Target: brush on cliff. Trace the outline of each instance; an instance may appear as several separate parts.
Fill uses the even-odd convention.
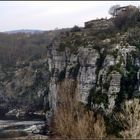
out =
[[[54,130],[58,136],[62,137],[63,138],[100,138],[105,137],[105,126],[103,117],[100,115],[95,114],[94,112],[90,111],[87,110],[84,105],[80,104],[76,99],[75,89],[76,89],[75,85],[75,81],[68,80],[64,80],[59,86],[58,97],[58,105],[56,110],[54,113]]]

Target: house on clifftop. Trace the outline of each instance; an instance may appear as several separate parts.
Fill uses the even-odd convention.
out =
[[[120,7],[115,9],[114,16],[115,17],[121,14],[125,14],[136,11],[137,10],[136,6],[130,5],[122,7]]]
[[[124,15],[122,16],[128,15],[133,16],[131,15],[135,14],[138,9],[136,6],[128,5],[129,6],[120,7],[115,9],[113,17],[113,18],[111,18],[109,19],[105,18],[97,19],[85,22],[85,27],[86,29],[89,28],[95,31],[104,30],[112,28],[115,26],[113,22],[113,19],[114,18],[120,15]]]

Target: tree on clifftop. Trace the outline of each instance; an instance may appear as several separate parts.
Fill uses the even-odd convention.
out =
[[[115,5],[111,6],[108,13],[114,17],[115,15],[115,10],[121,6],[119,5]]]

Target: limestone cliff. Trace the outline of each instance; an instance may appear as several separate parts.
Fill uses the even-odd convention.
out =
[[[75,80],[77,84],[76,86],[77,88],[76,92],[77,96],[77,100],[86,104],[90,105],[91,108],[102,109],[107,113],[110,113],[117,107],[121,104],[123,100],[132,98],[139,95],[139,77],[136,75],[139,75],[139,58],[138,54],[139,50],[136,46],[132,46],[126,42],[127,35],[123,35],[119,37],[116,35],[118,39],[118,42],[112,43],[111,40],[113,38],[109,38],[99,41],[101,42],[96,42],[95,38],[86,34],[84,30],[80,32],[71,33],[67,36],[60,37],[60,38],[55,40],[55,41],[48,49],[48,61],[49,69],[51,73],[51,79],[49,85],[49,90],[50,102],[53,109],[55,109],[57,101],[57,92],[59,87],[58,83],[65,78]],[[127,92],[127,84],[132,87],[131,92]],[[131,82],[128,81],[131,80]]]
[[[73,79],[76,83],[76,95],[78,100],[88,106],[92,109],[100,109],[109,114],[115,109],[120,107],[121,103],[126,99],[130,99],[139,96],[139,71],[140,63],[139,52],[139,48],[128,43],[128,36],[127,32],[119,33],[115,31],[108,32],[108,30],[104,30],[105,35],[101,32],[90,32],[88,27],[88,29],[81,29],[77,31],[66,31],[61,33],[55,37],[52,42],[47,48],[47,54],[46,58],[42,59],[22,61],[18,62],[12,67],[0,67],[0,105],[1,109],[10,110],[8,109],[20,108],[33,111],[40,110],[44,109],[44,111],[51,109],[49,108],[55,109],[57,105],[57,92],[59,88],[59,83],[65,79]]]

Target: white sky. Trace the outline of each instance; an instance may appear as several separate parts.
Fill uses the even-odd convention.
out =
[[[116,4],[120,4],[121,6],[130,5],[128,4],[136,5],[136,6],[140,5],[140,1],[0,1],[0,31],[5,31],[23,29],[33,29],[48,30],[58,28],[73,27],[74,25],[83,26],[84,26],[84,22],[90,20],[103,17],[111,17],[108,15],[108,11],[111,6]]]

